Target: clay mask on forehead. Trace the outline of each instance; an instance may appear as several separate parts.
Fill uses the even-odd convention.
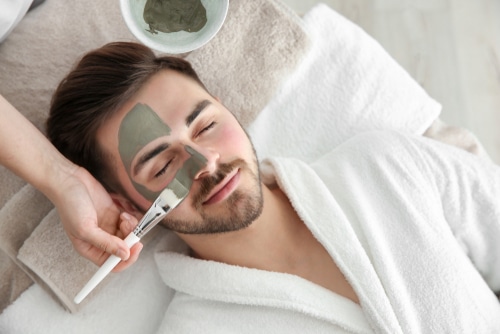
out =
[[[154,140],[161,137],[169,135],[171,131],[170,127],[147,105],[138,103],[129,111],[122,121],[118,134],[118,147],[119,153],[130,180],[138,192],[150,201],[154,201],[162,191],[153,191],[135,182],[131,176],[131,165],[134,158],[142,148]],[[207,160],[205,157],[187,145],[185,149],[190,155],[176,174],[175,179],[180,182],[186,187],[190,188],[193,180],[197,172],[206,164]]]
[[[120,126],[118,135],[119,145],[118,149],[123,163],[129,175],[133,159],[142,148],[157,138],[170,135],[171,131],[170,127],[164,123],[160,117],[146,104],[137,103],[127,114],[122,121]]]

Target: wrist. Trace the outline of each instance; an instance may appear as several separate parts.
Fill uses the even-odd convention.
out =
[[[46,175],[43,179],[33,182],[33,185],[43,193],[55,204],[62,195],[64,197],[65,189],[73,184],[80,167],[76,165],[57,152],[57,156],[50,159],[50,163],[41,163],[45,168],[43,175]]]

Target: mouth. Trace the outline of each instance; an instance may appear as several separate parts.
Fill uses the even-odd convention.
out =
[[[240,169],[236,168],[231,172],[216,186],[214,188],[209,194],[207,198],[203,203],[203,205],[208,205],[217,203],[222,201],[228,197],[236,188],[239,182],[240,176]]]

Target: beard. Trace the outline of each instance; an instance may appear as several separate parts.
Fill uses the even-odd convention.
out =
[[[258,164],[254,154],[253,169],[248,163],[241,159],[237,159],[229,163],[223,163],[218,166],[217,172],[200,180],[200,189],[193,197],[193,206],[201,217],[201,221],[190,221],[179,219],[171,219],[167,218],[163,220],[162,224],[171,230],[179,233],[188,234],[212,234],[223,233],[240,230],[245,228],[252,224],[261,214],[263,209],[263,199],[260,176]],[[250,181],[250,185],[248,189],[235,189],[231,195],[222,202],[217,204],[219,207],[214,214],[211,206],[205,207],[203,203],[210,192],[234,169],[239,169],[239,173],[243,176],[248,174]]]

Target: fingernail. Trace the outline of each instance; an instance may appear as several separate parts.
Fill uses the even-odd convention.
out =
[[[123,212],[122,214],[122,218],[125,220],[130,220],[131,218],[130,214],[126,213],[128,212]]]

